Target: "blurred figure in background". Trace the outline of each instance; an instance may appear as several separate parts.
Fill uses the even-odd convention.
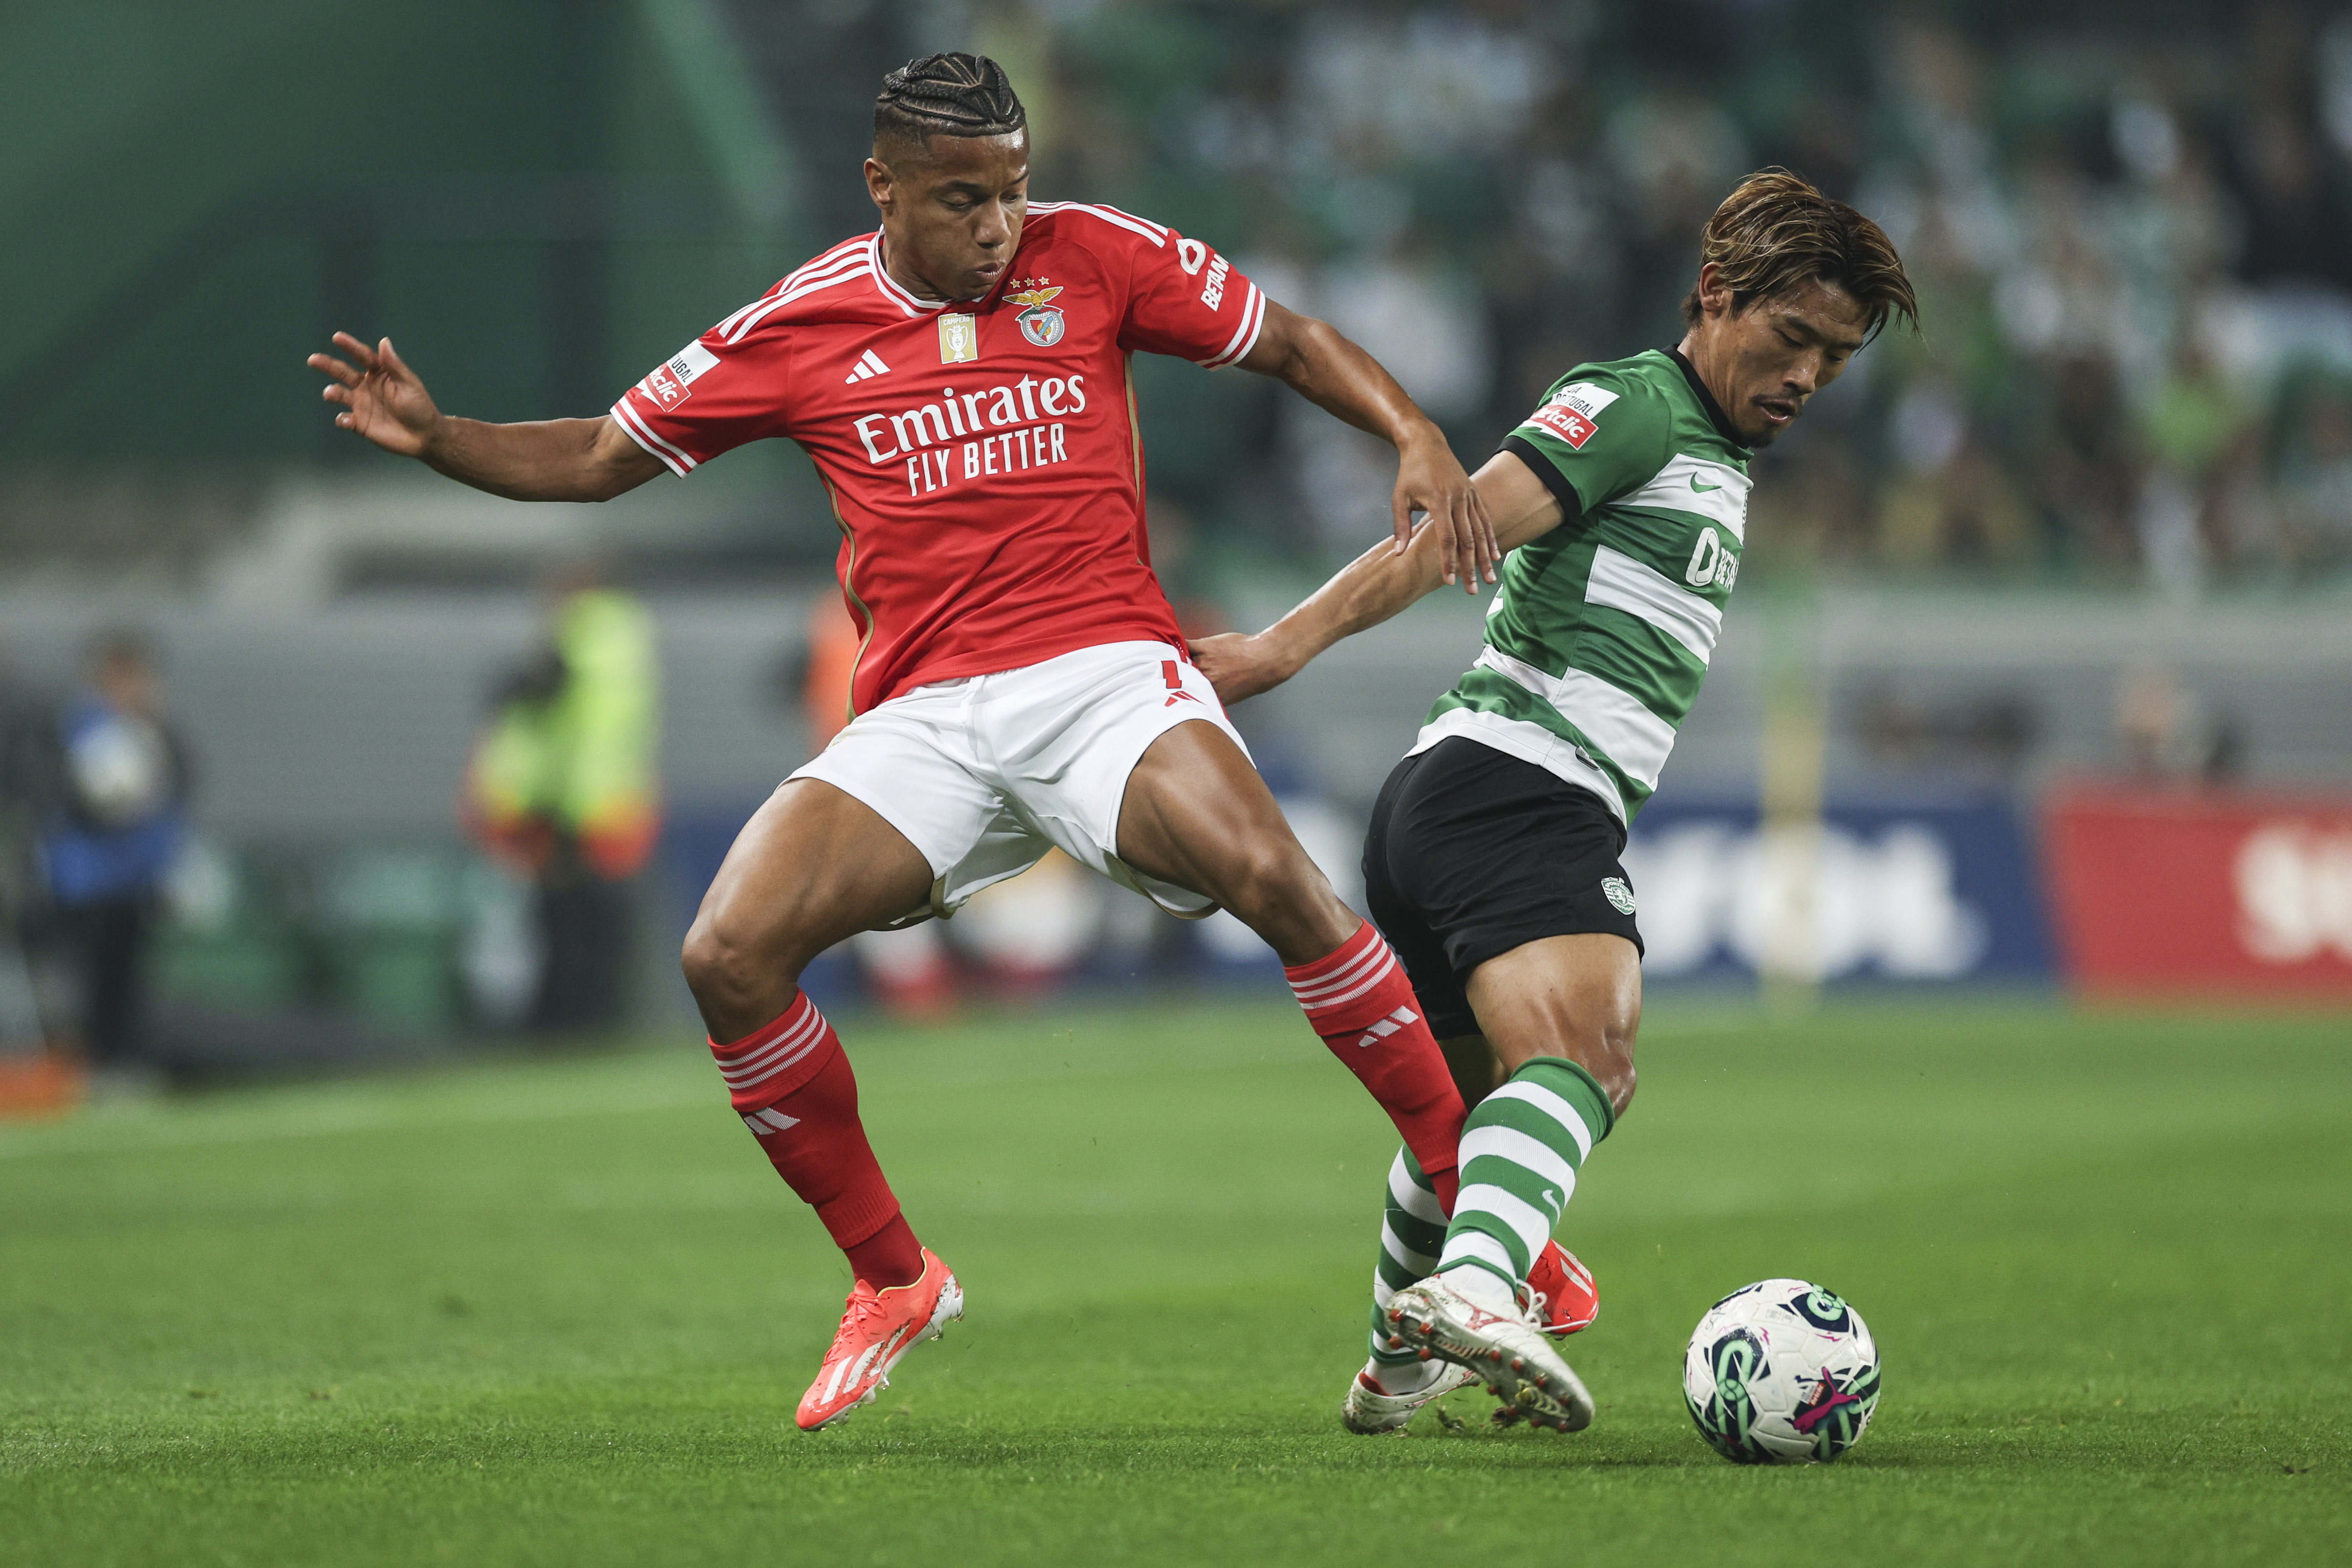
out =
[[[2352,398],[2342,386],[2331,382],[2300,390],[2299,407],[2294,407],[2283,439],[2281,498],[2285,517],[2284,546],[2288,559],[2298,571],[2311,574],[2352,564]]]
[[[631,883],[646,866],[659,833],[659,666],[653,622],[636,598],[609,584],[598,566],[579,563],[552,581],[547,640],[502,685],[469,763],[464,805],[468,831],[489,853],[532,882],[539,947],[539,977],[528,1021],[537,1030],[611,1029],[625,1018],[634,954]]]
[[[28,788],[41,823],[37,845],[54,937],[70,956],[78,982],[77,1039],[99,1081],[135,1079],[153,1073],[146,1002],[148,957],[163,884],[184,845],[190,777],[185,747],[165,718],[161,684],[144,640],[120,631],[96,639],[88,654],[85,684],[50,724],[32,730]]]
[[[2117,685],[2116,727],[2126,770],[2135,779],[2149,783],[2174,781],[2212,787],[2225,785],[2242,769],[2245,748],[2243,727],[2235,715],[2210,707],[2184,682],[2179,671],[2165,664],[2143,663],[2121,671]]]
[[[20,684],[10,648],[0,643],[0,1116],[59,1111],[79,1095],[78,1066],[50,1050],[26,946],[47,901],[42,890],[38,840],[43,827],[40,783],[48,771],[40,762],[53,749],[54,718]]]

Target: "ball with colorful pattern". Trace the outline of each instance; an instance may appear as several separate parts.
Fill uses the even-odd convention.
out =
[[[1689,1341],[1683,1371],[1686,1404],[1702,1437],[1721,1454],[1738,1463],[1813,1463],[1832,1461],[1862,1439],[1879,1401],[1881,1373],[1877,1346],[1859,1313],[1837,1295],[1802,1280],[1775,1278],[1747,1286],[1717,1301],[1701,1320]]]

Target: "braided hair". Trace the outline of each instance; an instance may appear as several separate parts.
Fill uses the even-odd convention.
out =
[[[937,53],[913,59],[887,75],[875,106],[876,141],[901,141],[919,150],[932,135],[975,138],[1016,134],[1026,130],[1025,111],[1002,67],[988,57],[960,52]]]

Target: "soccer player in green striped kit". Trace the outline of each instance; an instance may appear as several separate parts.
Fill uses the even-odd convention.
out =
[[[1349,1387],[1342,1419],[1355,1432],[1401,1431],[1422,1406],[1477,1377],[1505,1402],[1498,1416],[1573,1431],[1591,1422],[1593,1401],[1552,1343],[1562,1323],[1528,1283],[1589,1158],[1633,1099],[1641,978],[1635,892],[1620,862],[1626,829],[1650,794],[1706,672],[1742,558],[1751,454],[1782,432],[1894,315],[1917,325],[1915,298],[1893,246],[1871,221],[1782,170],[1752,175],[1727,198],[1706,225],[1679,346],[1571,369],[1474,477],[1507,556],[1475,664],[1433,706],[1413,747],[1384,784],[1364,851],[1369,911],[1403,962],[1466,1102],[1458,1196],[1451,1216],[1405,1150],[1392,1166],[1375,1286],[1370,1359]],[[1339,639],[1381,622],[1441,585],[1440,529],[1423,529],[1406,549],[1375,547],[1266,632],[1205,640],[1194,653],[1228,705],[1279,684]]]

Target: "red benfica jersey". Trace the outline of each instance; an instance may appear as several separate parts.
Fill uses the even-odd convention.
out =
[[[878,232],[836,246],[707,332],[624,394],[611,413],[635,439],[680,475],[735,446],[768,436],[792,437],[809,453],[827,487],[844,536],[837,572],[863,640],[850,699],[860,713],[916,685],[1021,667],[1080,648],[1124,640],[1182,641],[1150,560],[1144,517],[1144,463],[1126,361],[1136,349],[1189,358],[1213,369],[1241,360],[1255,343],[1265,305],[1259,289],[1203,244],[1109,207],[1077,203],[1032,203],[1009,270],[981,301],[940,303],[918,299],[886,273]]]

